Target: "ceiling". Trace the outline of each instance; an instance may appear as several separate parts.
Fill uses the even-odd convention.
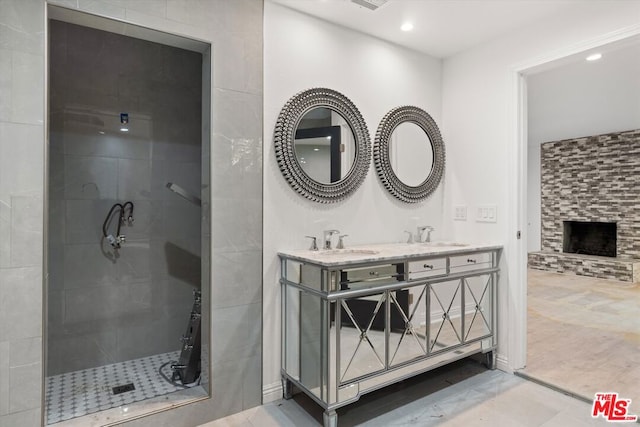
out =
[[[351,29],[367,34],[440,58],[448,57],[511,32],[522,26],[530,24],[562,11],[578,3],[597,0],[391,0],[374,11],[358,5],[349,0],[272,0],[273,2]],[[414,26],[413,31],[405,32],[400,30],[400,25],[409,20]]]

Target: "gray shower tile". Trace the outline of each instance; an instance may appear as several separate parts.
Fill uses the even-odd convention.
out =
[[[119,251],[120,256],[116,263],[118,270],[118,278],[120,283],[145,282],[151,280],[151,260],[152,252],[148,242],[143,242],[139,243],[133,242],[128,245],[125,241]]]
[[[41,197],[28,197],[12,196],[11,201],[12,210],[11,217],[11,265],[15,267],[38,265],[42,265],[42,257],[43,225],[42,221],[43,213],[43,202]]]
[[[133,159],[150,159],[152,153],[150,140],[146,137],[137,137],[123,134],[119,130],[121,126],[118,118],[113,115],[101,115],[95,117],[100,117],[104,125],[97,124],[88,128],[75,130],[68,129],[70,118],[67,116],[64,138],[64,149],[66,154],[78,156],[88,156],[109,157]],[[91,116],[100,114],[89,112],[85,114]],[[145,126],[144,123],[135,127]],[[135,129],[132,125],[131,132]]]
[[[110,17],[111,18],[115,18],[126,19],[126,10],[123,6],[119,6],[112,3],[99,0],[78,0],[78,6],[80,10],[83,10],[91,13]]]
[[[261,315],[261,304],[252,304],[233,307],[219,308],[214,311],[212,315],[212,333],[213,347],[212,352],[214,361],[219,362],[254,356],[260,354],[260,346],[261,328],[259,327]]]
[[[48,204],[48,226],[47,235],[49,248],[61,248],[66,242],[66,211],[66,204],[64,200],[58,199],[49,199]],[[74,221],[70,223],[75,225]]]
[[[66,372],[70,372],[91,367],[104,365],[113,362],[116,352],[116,329],[90,333],[76,334],[68,336],[54,336],[49,338],[48,347],[48,360],[47,371],[48,375],[57,375]]]
[[[62,215],[50,211],[50,219],[53,215],[57,222],[50,221],[49,228],[49,238],[54,240],[54,242],[62,242],[66,244],[91,243],[98,244],[103,236],[102,227],[108,213],[114,202],[113,200],[67,200],[62,202],[64,207],[62,211]],[[113,219],[109,224],[108,232],[111,232],[115,235],[117,225],[118,211],[113,214]],[[59,227],[64,233],[62,240],[54,234],[59,234]],[[60,216],[64,217],[60,222]],[[50,206],[55,207],[52,203]]]
[[[262,63],[258,59],[262,57],[262,34],[244,33],[239,35],[230,34],[222,36],[214,51],[217,60],[213,61],[214,73],[214,87],[256,94],[262,93]]]
[[[64,283],[65,289],[90,286],[100,284],[113,284],[117,281],[118,275],[118,259],[113,259],[113,252],[107,243],[101,244],[96,243],[92,244],[80,244],[66,245],[64,251]]]
[[[42,363],[34,363],[32,364],[19,366],[10,368],[10,385],[9,408],[9,412],[19,412],[40,407],[41,401]]]
[[[42,71],[44,67],[44,58],[42,53],[36,55],[14,51],[12,54],[12,71],[13,75],[11,92],[12,96],[11,103],[11,121],[19,123],[40,124],[44,124],[44,98],[42,94],[44,91],[44,83]]]
[[[58,152],[57,148],[55,151],[50,150],[49,155],[48,188],[49,192],[48,196],[50,201],[55,200],[64,200],[65,180],[64,168],[65,158],[61,148]],[[55,144],[54,146],[62,146]]]
[[[122,311],[121,304],[123,299],[122,296],[124,292],[123,286],[113,285],[108,285],[70,289],[65,290],[65,323],[70,325],[98,320],[115,319]]]
[[[262,288],[256,285],[262,281],[262,251],[244,251],[242,252],[218,252],[213,256],[213,270],[212,307],[229,307],[260,302],[262,297]]]
[[[242,390],[243,398],[243,409],[259,406],[262,402],[262,359],[260,355],[248,358],[247,357],[245,367],[243,370],[243,392]]]
[[[46,6],[42,2],[34,1],[2,1],[0,4],[0,47],[33,54],[43,54],[44,42],[44,33],[42,27],[44,20],[44,10]]]
[[[38,195],[42,194],[43,186],[42,170],[34,167],[25,167],[25,165],[39,165],[43,164],[44,152],[43,145],[44,137],[42,125],[34,125],[0,122],[0,141],[4,141],[0,146],[0,200],[8,203],[11,196]]]
[[[40,425],[42,410],[39,408],[38,408],[11,414],[4,416],[0,416],[0,427],[31,427],[35,426]]]
[[[213,95],[212,106],[214,114],[218,117],[214,131],[214,137],[220,135],[228,139],[228,143],[234,143],[238,144],[244,140],[254,141],[262,139],[262,99],[261,95],[244,93],[235,91],[216,88]],[[215,145],[211,147],[215,151],[217,147]],[[261,168],[261,164],[256,166]]]
[[[148,200],[151,196],[151,162],[146,160],[118,159],[118,200]]]
[[[10,341],[0,341],[0,417],[1,417],[9,412],[9,401],[10,383],[9,379],[10,357]]]
[[[65,161],[65,199],[116,199],[117,195],[118,173],[118,159],[102,157],[84,157],[66,156]]]
[[[0,49],[0,93],[2,93],[2,97],[0,99],[0,121],[10,121],[11,117],[12,101],[12,58],[11,51],[6,49]]]
[[[64,317],[64,292],[61,290],[53,290],[49,289],[47,293],[47,325],[49,330],[62,330]]]
[[[163,212],[164,230],[166,238],[171,241],[183,241],[188,240],[194,244],[199,244],[201,232],[201,208],[174,193],[172,200],[168,200],[163,203]]]
[[[42,272],[40,267],[26,267],[20,268],[0,269],[0,341],[17,340],[25,338],[42,336]]]
[[[4,238],[0,239],[0,268],[10,267],[10,246],[11,242],[10,238],[11,232],[11,209],[9,205],[9,201],[4,201],[0,197],[0,236],[7,236]]]
[[[42,363],[42,337],[33,337],[12,341],[10,344],[10,367],[14,367],[39,363]]]
[[[223,251],[227,252],[236,251],[260,250],[262,245],[262,208],[261,199],[213,199],[213,221],[214,251]]]
[[[219,399],[218,404],[219,408],[224,408],[225,414],[223,415],[228,415],[239,412],[243,409],[243,401],[242,396],[243,382],[238,380],[243,377],[244,369],[248,358],[239,356],[232,360],[221,361],[217,361],[214,356],[213,370],[211,383],[212,389],[212,395]]]

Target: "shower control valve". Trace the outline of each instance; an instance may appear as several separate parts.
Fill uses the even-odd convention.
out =
[[[116,239],[113,235],[109,235],[105,237],[109,243],[112,247],[116,249],[120,248],[120,243],[121,241],[119,237],[117,238]]]

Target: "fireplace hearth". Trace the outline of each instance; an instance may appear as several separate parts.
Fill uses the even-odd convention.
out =
[[[570,221],[563,221],[564,226],[563,241],[563,252],[568,253],[609,257],[617,257],[616,247],[617,243],[617,224],[614,222],[592,222]]]

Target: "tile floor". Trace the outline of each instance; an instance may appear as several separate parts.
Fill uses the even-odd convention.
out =
[[[179,360],[180,351],[175,351],[119,363],[56,375],[47,378],[46,402],[46,424],[52,424],[141,401],[183,390],[183,387],[175,386],[164,380],[157,370],[166,362]],[[113,387],[133,383],[135,390],[113,394]],[[171,369],[167,364],[162,371],[171,379]]]
[[[640,415],[640,284],[593,278],[568,274],[562,274],[530,269],[528,280],[528,344],[527,365],[523,372],[527,375],[589,399],[598,391],[617,391],[621,397],[632,399],[632,412]]]
[[[591,405],[508,373],[497,370],[488,370],[476,361],[466,359],[363,396],[358,402],[338,410],[338,423],[339,427],[354,426],[428,426],[454,427],[458,426],[525,427],[577,427],[607,425],[606,420],[590,418]],[[290,401],[281,400],[248,410],[201,426],[206,427],[313,427],[322,425],[322,409],[303,395],[297,395]]]

